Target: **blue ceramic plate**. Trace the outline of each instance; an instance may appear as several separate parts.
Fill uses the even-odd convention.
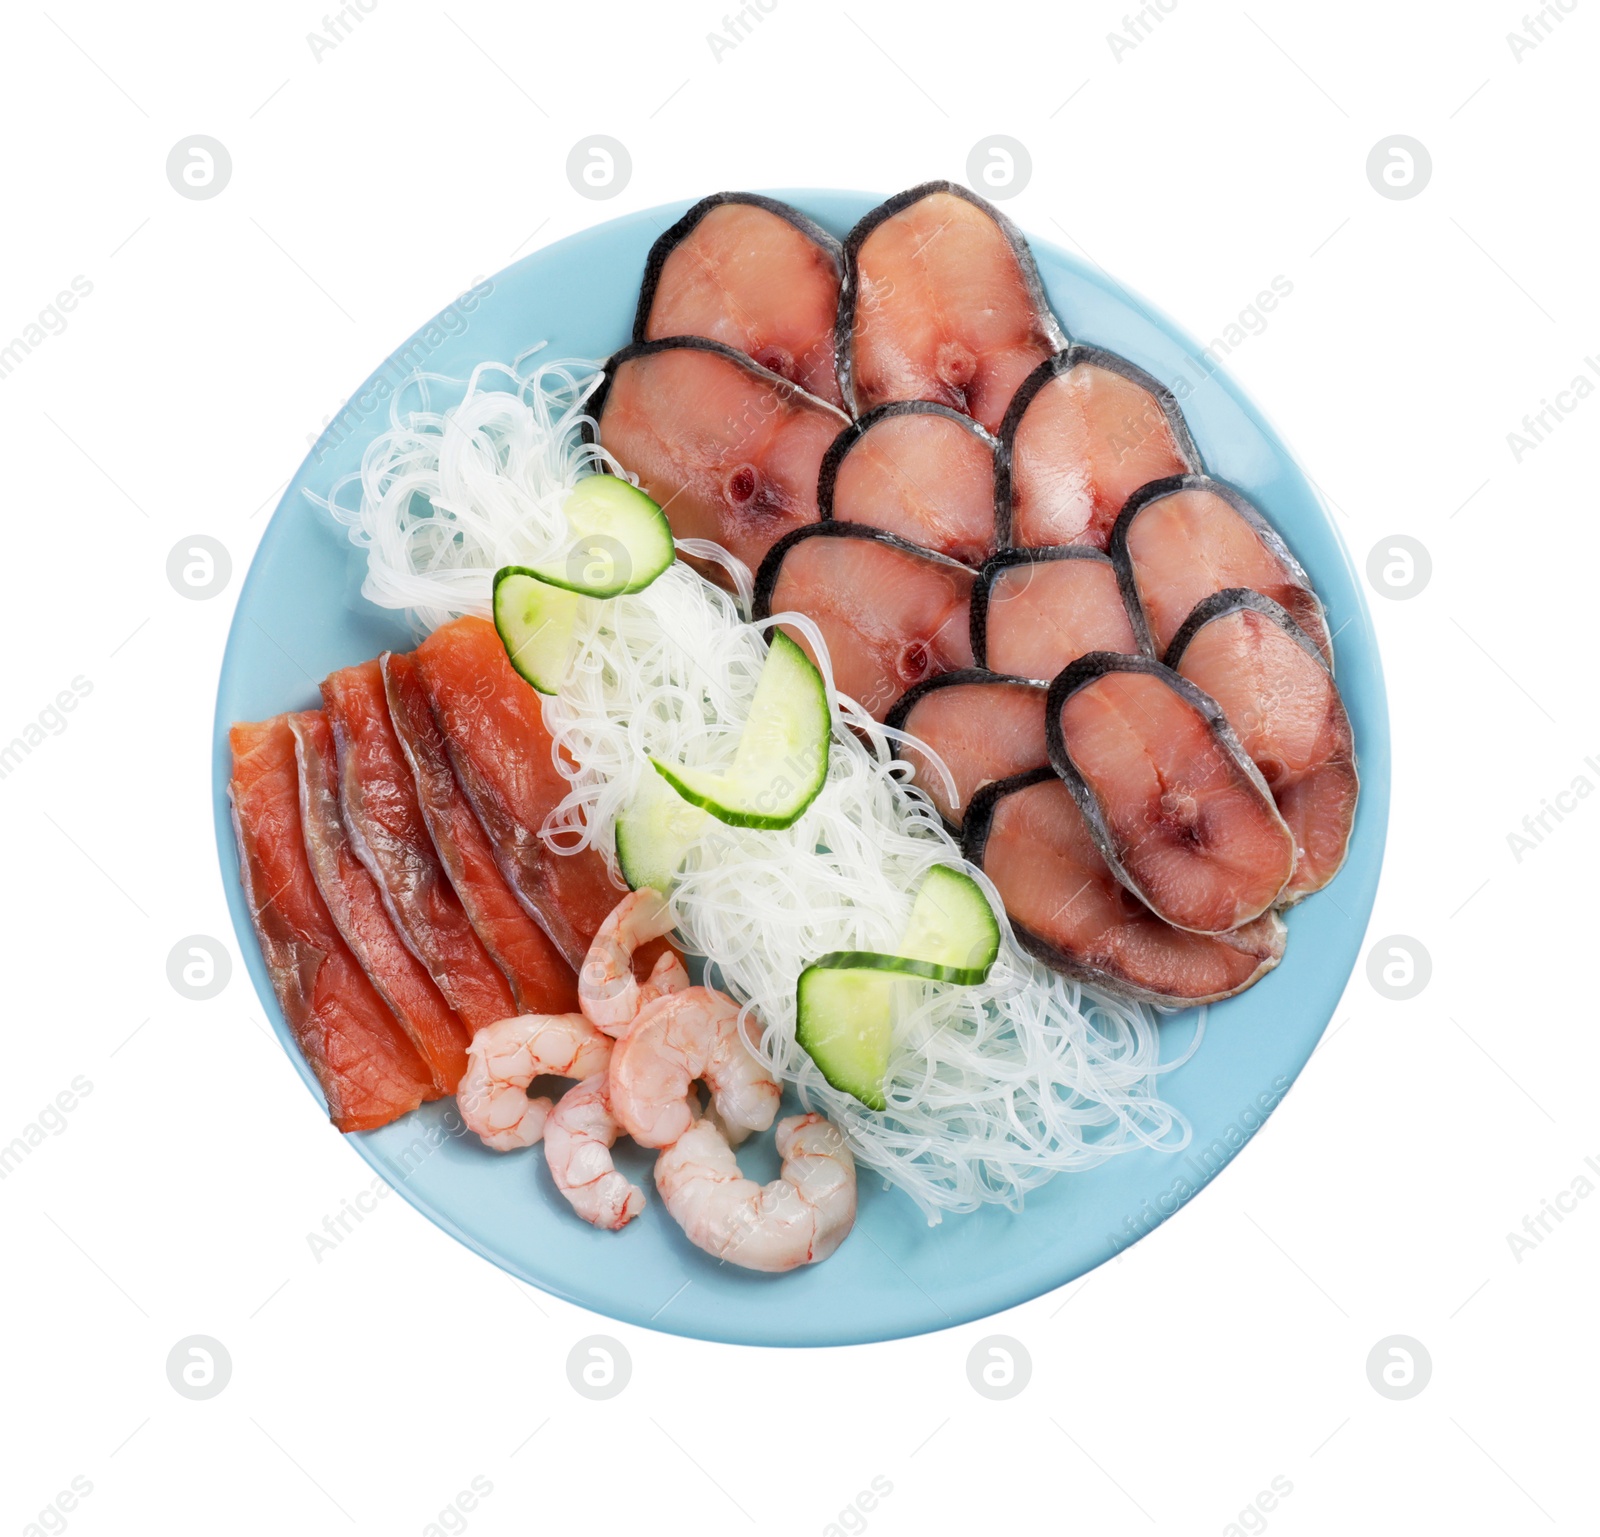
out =
[[[1165,1081],[1166,1096],[1192,1120],[1195,1140],[1183,1153],[1130,1152],[1087,1174],[1059,1177],[1030,1197],[1020,1216],[995,1207],[928,1227],[912,1203],[864,1172],[856,1233],[829,1262],[776,1278],[717,1264],[687,1243],[650,1188],[645,1155],[622,1152],[618,1163],[652,1195],[647,1213],[620,1234],[599,1233],[571,1216],[536,1152],[502,1157],[447,1133],[447,1105],[435,1104],[380,1131],[349,1136],[349,1144],[421,1211],[468,1246],[529,1283],[617,1319],[701,1338],[764,1345],[835,1345],[905,1336],[979,1318],[1070,1282],[1155,1226],[1220,1169],[1251,1136],[1309,1058],[1339,999],[1361,944],[1378,880],[1389,804],[1390,747],[1383,678],[1370,620],[1350,558],[1307,479],[1263,416],[1167,319],[1072,257],[1037,239],[1032,246],[1053,307],[1072,338],[1119,351],[1176,391],[1209,470],[1245,489],[1284,534],[1325,601],[1336,640],[1338,677],[1354,726],[1364,787],[1347,865],[1334,884],[1290,912],[1286,960],[1252,991],[1213,1009],[1201,1051]],[[446,311],[384,361],[301,467],[275,512],[244,584],[220,674],[214,737],[214,807],[219,856],[241,952],[289,1059],[320,1103],[320,1092],[280,1016],[241,895],[226,793],[228,725],[316,704],[318,680],[333,669],[412,643],[398,620],[360,600],[354,552],[301,493],[325,493],[387,421],[387,390],[414,366],[462,378],[481,360],[507,360],[543,339],[551,356],[604,357],[626,341],[648,247],[687,205],[676,204],[615,220],[528,256]],[[800,191],[781,195],[840,236],[878,200],[859,193]],[[1183,1016],[1166,1026],[1175,1055],[1192,1033]]]

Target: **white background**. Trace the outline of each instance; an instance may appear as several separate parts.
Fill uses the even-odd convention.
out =
[[[1587,1198],[1520,1258],[1506,1237],[1599,1159],[1593,886],[1600,804],[1587,799],[1518,861],[1507,836],[1600,758],[1594,689],[1595,399],[1517,461],[1506,436],[1600,352],[1593,264],[1595,4],[1580,0],[1550,38],[1514,56],[1521,4],[1177,4],[1135,47],[1112,52],[1122,1],[1047,9],[780,1],[739,45],[714,56],[715,4],[536,7],[453,0],[448,10],[384,0],[318,60],[306,38],[324,19],[311,5],[53,4],[5,20],[0,345],[81,274],[94,291],[0,383],[7,466],[2,741],[80,677],[93,691],[0,785],[7,966],[0,1144],[82,1075],[93,1088],[0,1184],[0,1532],[22,1532],[75,1476],[93,1490],[45,1531],[422,1533],[476,1476],[493,1492],[443,1529],[823,1532],[875,1477],[892,1484],[865,1529],[1223,1533],[1276,1477],[1293,1491],[1237,1529],[1278,1533],[1594,1531],[1597,1199]],[[211,837],[211,700],[233,601],[271,504],[345,388],[474,277],[605,216],[723,187],[837,185],[889,192],[933,176],[962,177],[973,145],[999,132],[1028,146],[1033,179],[1006,207],[1023,226],[1086,254],[1206,341],[1280,273],[1294,292],[1226,364],[1280,426],[1324,491],[1359,566],[1386,536],[1408,534],[1431,552],[1432,581],[1406,602],[1371,593],[1390,685],[1396,759],[1389,855],[1370,938],[1407,934],[1432,954],[1432,982],[1411,1002],[1383,1000],[1358,967],[1329,1036],[1275,1118],[1219,1181],[1146,1241],[1074,1287],[975,1326],[873,1348],[789,1353],[706,1345],[616,1325],[517,1285],[391,1197],[318,1263],[306,1237],[372,1177],[320,1118],[265,1026],[241,964],[214,1002],[183,1001],[166,982],[166,955],[187,934],[232,938]],[[180,199],[163,169],[176,141],[203,132],[228,146],[233,180],[214,201]],[[629,146],[633,179],[614,200],[583,200],[565,179],[568,149],[595,132]],[[594,1332],[622,1341],[634,1370],[620,1397],[590,1403],[567,1385],[568,1350]],[[213,601],[186,600],[166,580],[168,550],[202,532],[231,552],[233,580]],[[968,1386],[967,1352],[994,1332],[1024,1343],[1033,1377],[1018,1397],[991,1403]],[[167,1352],[192,1333],[224,1342],[233,1376],[220,1396],[195,1403],[168,1386]],[[1397,132],[1427,145],[1433,178],[1415,199],[1380,198],[1364,171],[1370,149]],[[1396,1403],[1368,1385],[1367,1353],[1393,1333],[1421,1340],[1434,1367],[1422,1394]]]

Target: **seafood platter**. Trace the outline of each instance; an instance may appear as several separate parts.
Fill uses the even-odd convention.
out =
[[[718,1338],[814,1344],[883,1337],[977,1316],[1066,1281],[1148,1231],[1216,1173],[1281,1099],[1325,1026],[1359,945],[1381,858],[1388,761],[1381,674],[1361,598],[1327,514],[1286,450],[1209,357],[1105,278],[1041,244],[966,187],[932,181],[873,206],[843,194],[724,193],[587,232],[476,286],[373,375],[291,483],[241,598],[217,707],[218,840],[243,944],[276,1030],[337,1128],[436,1222],[527,1280],[619,1317]]]

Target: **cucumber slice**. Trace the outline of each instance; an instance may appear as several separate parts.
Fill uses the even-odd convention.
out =
[[[887,1074],[891,1042],[894,989],[907,985],[890,972],[879,970],[837,969],[825,961],[807,968],[800,976],[797,992],[798,1016],[797,1041],[811,1057],[830,1086],[852,1095],[869,1108],[880,1112],[887,1107],[882,1087]]]
[[[514,669],[540,693],[556,694],[570,654],[580,593],[549,584],[527,568],[506,566],[496,573],[493,590],[494,623]]]
[[[800,646],[780,631],[775,632],[732,765],[726,769],[688,768],[651,760],[658,773],[689,803],[699,806],[730,826],[780,830],[793,824],[816,797],[826,780],[832,724],[822,675]]]
[[[658,505],[633,485],[615,476],[597,473],[578,481],[563,507],[573,538],[562,555],[534,566],[505,566],[496,573],[493,591],[494,621],[514,667],[538,692],[556,693],[570,652],[579,596],[605,598],[643,590],[674,562],[675,550],[670,526]]]
[[[967,873],[945,866],[937,866],[930,870],[920,886],[907,929],[897,946],[896,960],[918,962],[917,973],[937,980],[966,985],[983,983],[998,954],[1001,931],[986,895]]]
[[[860,951],[831,952],[813,965],[835,969],[879,970],[959,985],[977,985],[985,980],[998,954],[1000,929],[982,889],[967,874],[942,865],[929,871],[920,888],[907,927],[894,954]]]
[[[893,1006],[897,989],[910,977],[971,986],[984,980],[997,957],[1000,931],[992,909],[980,886],[963,872],[942,865],[931,870],[919,888],[909,923],[895,954],[851,951],[827,953],[802,973],[797,988],[797,1039],[830,1084],[877,1111],[886,1108],[882,1087],[888,1068],[893,1036]]]
[[[657,503],[627,481],[611,474],[593,474],[579,481],[562,507],[572,531],[572,542],[561,555],[528,569],[528,573],[553,586],[600,599],[644,590],[675,561],[675,549],[671,527]]]
[[[635,798],[618,817],[615,829],[615,845],[618,861],[625,879],[635,891],[648,885],[667,895],[675,881],[676,871],[691,846],[698,841],[711,817],[708,812],[683,800],[662,778],[653,774],[645,777]]]

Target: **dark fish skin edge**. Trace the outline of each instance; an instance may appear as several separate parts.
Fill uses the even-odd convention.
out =
[[[707,352],[730,360],[764,383],[772,386],[784,394],[795,396],[843,419],[845,414],[837,407],[757,363],[746,354],[708,338],[688,335],[627,344],[605,361],[603,382],[590,399],[582,432],[582,442],[604,445],[599,433],[606,401],[619,366],[633,359],[671,350],[693,350]]]
[[[843,280],[843,250],[839,241],[798,209],[779,200],[755,193],[724,191],[709,196],[696,203],[674,224],[655,241],[648,254],[632,331],[634,343],[643,343],[661,274],[667,260],[675,249],[698,225],[707,214],[724,205],[739,204],[761,208],[782,218],[823,251]]]
[[[1190,613],[1175,635],[1162,662],[1166,667],[1176,671],[1184,653],[1198,631],[1207,623],[1244,609],[1250,609],[1262,615],[1288,634],[1325,672],[1332,673],[1325,658],[1316,644],[1281,605],[1269,597],[1250,589],[1237,587],[1221,590],[1201,600]]]
[[[1046,966],[1083,983],[1132,1001],[1164,1007],[1193,1007],[1219,1001],[1245,991],[1278,965],[1278,960],[1266,960],[1244,984],[1230,992],[1194,999],[1167,995],[1134,985],[1120,975],[1083,963],[1022,924],[1008,913],[1007,917],[1019,945]],[[1001,800],[1014,792],[1051,780],[1056,772],[1049,767],[1024,772],[985,786],[970,801],[960,839],[964,858],[981,871],[984,867],[984,856],[995,810]],[[1268,915],[1282,929],[1282,921],[1275,912]]]
[[[1207,490],[1220,496],[1235,509],[1285,567],[1291,576],[1322,606],[1311,580],[1278,531],[1239,489],[1201,471],[1150,481],[1130,495],[1114,525],[1106,549],[1117,570],[1118,580],[1139,643],[1147,655],[1154,656],[1155,649],[1147,616],[1137,590],[1127,544],[1132,521],[1145,506],[1183,490]]]
[[[987,614],[993,580],[1001,572],[1014,566],[1060,560],[1090,560],[1112,565],[1107,554],[1086,545],[1060,545],[1032,548],[1016,547],[1001,549],[984,564],[974,587],[969,613],[970,639],[977,667],[986,668]],[[1139,634],[1136,622],[1135,635]]]
[[[900,696],[886,718],[884,724],[894,729],[905,730],[904,722],[910,711],[921,698],[942,688],[959,685],[1017,685],[1040,692],[1042,703],[1048,687],[1045,683],[1008,674],[997,673],[979,665],[940,674],[917,683]]]
[[[1279,815],[1268,785],[1242,746],[1218,703],[1201,689],[1150,656],[1093,651],[1069,664],[1050,684],[1046,704],[1046,739],[1052,766],[1079,806],[1097,846],[1118,880],[1139,899],[1150,905],[1140,885],[1118,858],[1103,813],[1093,791],[1076,768],[1067,750],[1060,722],[1061,708],[1072,692],[1114,671],[1155,676],[1202,714],[1220,745],[1255,787],[1275,816]],[[1151,911],[1171,923],[1152,906]],[[1217,931],[1194,930],[1208,935]]]
[[[1002,548],[1013,545],[1011,496],[1013,443],[1018,426],[1029,405],[1045,385],[1082,362],[1118,374],[1150,393],[1162,410],[1181,455],[1193,472],[1203,471],[1203,460],[1175,396],[1157,379],[1118,354],[1085,344],[1074,344],[1041,363],[1016,390],[999,428],[995,483],[997,541]]]
[[[1284,631],[1333,679],[1332,669],[1316,644],[1284,609],[1272,599],[1251,589],[1225,589],[1202,600],[1184,621],[1167,652],[1165,665],[1175,671],[1193,638],[1205,624],[1244,609],[1250,609],[1262,615]],[[1359,759],[1354,750],[1354,734],[1352,729],[1352,770],[1356,778],[1356,797],[1359,804],[1360,784]],[[1347,837],[1344,855],[1337,867],[1318,890],[1324,889],[1336,878],[1348,855],[1349,841]],[[1315,892],[1309,892],[1278,905],[1279,910],[1293,905]],[[1333,685],[1342,712],[1344,706],[1335,681]]]
[[[972,567],[882,530],[851,522],[831,521],[811,524],[792,530],[770,547],[756,575],[752,601],[752,618],[758,621],[770,617],[772,593],[784,558],[796,544],[813,537],[855,538],[874,541],[914,555],[925,561],[948,566],[977,577]]]
[[[893,730],[906,731],[905,722],[916,703],[925,696],[942,688],[957,685],[1019,685],[1039,692],[1042,706],[1048,685],[1038,681],[994,672],[980,666],[955,670],[922,681],[903,693],[885,718],[884,725]],[[941,814],[941,821],[946,830],[959,844],[963,837],[962,830]],[[1041,766],[1047,776],[1054,772],[1046,766]],[[980,795],[991,786],[985,786]]]
[[[997,207],[966,187],[947,180],[935,180],[917,185],[892,197],[869,212],[851,229],[843,245],[844,266],[835,331],[836,373],[847,412],[853,417],[858,415],[850,354],[858,287],[857,264],[861,245],[883,222],[930,195],[943,192],[959,197],[985,212],[1001,230],[1019,263],[1025,287],[1050,341],[1057,347],[1067,347],[1068,336],[1052,310],[1026,237]]]
[[[825,454],[820,469],[817,498],[822,521],[833,521],[833,499],[838,469],[845,456],[873,426],[885,419],[906,415],[931,415],[944,417],[960,425],[989,448],[992,459],[998,448],[998,441],[976,420],[940,403],[925,401],[898,401],[884,403],[852,422],[840,432]]]
[[[991,783],[980,789],[969,804],[961,838],[962,852],[967,861],[981,870],[995,806],[999,800],[1010,793],[1048,781],[1056,774],[1050,766],[1041,766]]]

